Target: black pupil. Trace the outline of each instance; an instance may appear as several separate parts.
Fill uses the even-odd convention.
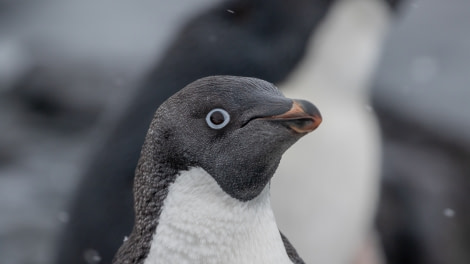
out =
[[[224,115],[219,111],[215,111],[215,113],[214,111],[210,117],[210,120],[213,124],[218,125],[223,123],[225,118],[224,119]]]

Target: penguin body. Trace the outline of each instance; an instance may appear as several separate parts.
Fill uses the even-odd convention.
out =
[[[162,263],[290,263],[289,259],[276,224],[269,198],[269,186],[265,187],[259,196],[249,201],[243,202],[231,197],[221,189],[211,175],[201,168],[196,167],[179,173],[175,181],[170,187],[149,252],[147,263],[151,263],[150,259],[157,259]],[[179,221],[182,225],[176,225]]]
[[[380,137],[378,127],[368,99],[368,86],[391,15],[390,11],[383,1],[371,0],[343,0],[335,4],[309,44],[304,59],[286,81],[276,85],[289,97],[299,97],[314,101],[322,111],[325,121],[315,137],[308,137],[287,151],[273,181],[272,188],[272,198],[273,208],[281,229],[289,233],[289,238],[307,263],[352,263],[359,257],[358,253],[369,238],[371,232],[379,188],[380,162]],[[311,167],[312,161],[321,161],[316,164],[314,174]]]
[[[278,230],[270,203],[269,183],[285,150],[307,133],[314,130],[321,122],[320,114],[313,104],[304,101],[285,98],[273,85],[258,79],[227,76],[215,76],[201,79],[187,86],[164,103],[157,111],[148,132],[137,167],[134,186],[136,220],[133,231],[116,255],[114,263],[293,263],[303,263]],[[228,113],[223,116],[211,116],[211,109]],[[217,124],[226,124],[221,128],[212,128],[209,123],[213,121]]]

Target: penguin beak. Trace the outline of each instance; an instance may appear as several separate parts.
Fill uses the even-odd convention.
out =
[[[274,116],[262,118],[268,120],[279,121],[290,128],[297,133],[303,134],[311,132],[317,128],[321,124],[322,120],[321,114],[315,106],[309,102],[304,100],[293,100],[293,104],[290,110],[282,114]]]

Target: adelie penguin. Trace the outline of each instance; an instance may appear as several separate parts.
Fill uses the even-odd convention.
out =
[[[278,230],[270,203],[269,189],[271,179],[285,151],[301,137],[317,128],[321,121],[320,113],[313,104],[302,100],[294,100],[284,97],[273,84],[254,78],[227,76],[214,76],[200,79],[190,84],[163,103],[156,112],[147,134],[136,170],[134,182],[134,207],[136,215],[134,229],[115,256],[112,263],[304,263],[285,237]]]
[[[158,105],[185,85],[204,76],[215,75],[236,75],[257,77],[274,83],[290,97],[314,100],[328,120],[316,136],[304,139],[302,144],[297,144],[285,154],[271,189],[273,205],[279,225],[286,230],[305,260],[311,263],[326,263],[335,264],[352,263],[366,242],[373,217],[378,187],[379,163],[378,132],[372,112],[367,110],[367,81],[371,76],[381,39],[392,13],[389,4],[400,2],[391,0],[297,0],[293,1],[275,0],[230,0],[221,2],[188,21],[165,51],[116,123],[100,141],[100,145],[85,168],[70,209],[70,219],[59,242],[57,264],[69,263],[83,264],[83,254],[91,249],[99,254],[102,263],[109,263],[123,236],[129,233],[133,225],[132,206],[132,179],[147,127]],[[310,170],[312,161],[317,161],[315,171]]]

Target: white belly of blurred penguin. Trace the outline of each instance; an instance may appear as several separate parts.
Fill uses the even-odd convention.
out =
[[[380,159],[380,137],[375,118],[368,105],[368,83],[373,71],[390,15],[384,2],[373,0],[344,0],[337,3],[322,26],[311,41],[310,48],[298,70],[283,84],[279,85],[286,95],[293,98],[299,97],[314,100],[322,111],[324,119],[323,125],[316,133],[316,137],[305,138],[286,152],[272,182],[272,196],[273,208],[280,228],[286,234],[307,263],[320,263],[337,264],[352,263],[369,234],[373,219],[378,190]]]

